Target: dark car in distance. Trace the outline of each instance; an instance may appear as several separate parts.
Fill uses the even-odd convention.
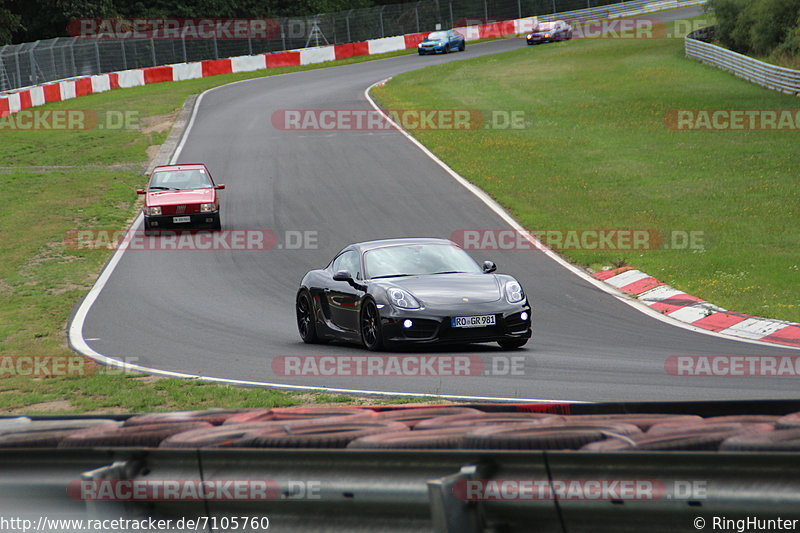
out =
[[[573,30],[570,24],[564,21],[559,20],[557,21],[541,23],[530,33],[526,37],[527,44],[531,45],[549,42],[556,42],[566,40],[571,40],[573,36]]]
[[[299,333],[304,342],[311,343],[339,340],[360,343],[373,351],[400,345],[445,343],[458,344],[496,342],[505,349],[521,348],[531,336],[531,308],[521,285],[512,276],[495,273],[496,267],[490,260],[480,266],[463,250],[449,240],[426,238],[380,240],[351,244],[338,253],[325,268],[310,271],[303,278],[296,296],[296,316]]]

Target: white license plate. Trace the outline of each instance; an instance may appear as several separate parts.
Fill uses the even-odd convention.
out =
[[[187,216],[180,216],[178,217],[173,217],[173,223],[187,223],[191,221],[191,217]]]
[[[469,328],[491,326],[495,325],[495,315],[480,315],[482,316],[451,317],[451,326],[459,328]]]

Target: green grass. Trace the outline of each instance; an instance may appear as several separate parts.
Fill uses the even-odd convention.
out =
[[[146,184],[147,151],[163,143],[177,112],[189,95],[235,81],[361,62],[415,53],[409,50],[306,66],[280,68],[117,90],[35,108],[36,111],[79,109],[101,114],[108,111],[133,112],[139,121],[139,128],[36,131],[0,129],[0,190],[4,191],[0,229],[0,355],[69,355],[65,332],[70,310],[88,291],[112,252],[92,250],[74,250],[64,244],[69,230],[125,228],[137,211],[137,198],[133,190]],[[85,377],[64,377],[41,379],[0,376],[0,412],[17,412],[38,403],[46,410],[58,412],[165,410],[207,407],[243,407],[319,403],[348,403],[364,401],[346,396],[317,393],[292,393],[235,387],[170,379],[151,379],[104,373]],[[381,403],[403,402],[407,399],[381,401]]]
[[[563,251],[568,260],[593,267],[627,264],[643,270],[672,285],[734,311],[800,322],[797,292],[800,282],[800,156],[798,131],[672,131],[665,126],[665,116],[670,109],[799,109],[797,98],[770,91],[684,57],[682,39],[626,40],[578,40],[534,47],[423,69],[398,76],[372,93],[385,108],[426,109],[524,110],[531,124],[518,130],[418,131],[411,133],[455,170],[493,196],[530,230],[597,229],[638,229],[702,231],[706,240],[705,250],[599,251]]]
[[[23,376],[0,378],[0,414],[29,414],[118,413],[201,409],[210,408],[264,408],[306,405],[328,405],[351,406],[379,404],[426,402],[432,399],[408,398],[377,399],[319,392],[286,392],[263,388],[247,388],[181,379],[163,378],[122,372],[108,367],[101,367],[85,376],[40,377],[34,378]]]

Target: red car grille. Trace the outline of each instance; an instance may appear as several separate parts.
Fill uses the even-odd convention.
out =
[[[166,205],[162,206],[162,215],[179,215],[199,213],[200,211],[200,204],[179,204],[177,205]]]

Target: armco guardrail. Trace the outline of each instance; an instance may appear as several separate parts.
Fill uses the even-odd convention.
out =
[[[800,520],[800,453],[723,453],[677,452],[588,453],[532,450],[528,451],[381,451],[263,449],[259,450],[191,449],[80,449],[4,450],[0,458],[0,519],[12,525],[3,531],[25,531],[8,520],[30,520],[28,531],[60,531],[126,531],[135,529],[123,521],[171,520],[172,527],[157,527],[163,531],[271,531],[305,533],[366,532],[443,533],[522,532],[560,533],[578,531],[611,532],[628,531],[669,532],[705,530],[779,530],[766,524],[766,520]],[[169,496],[135,496],[133,487],[160,486],[166,482],[177,482],[179,487],[197,486],[201,482],[210,495],[178,489]],[[200,520],[200,527],[175,526],[179,519]],[[246,489],[257,484],[271,488],[261,494]],[[743,527],[747,520],[762,519],[762,526]],[[550,490],[527,490],[534,483]],[[715,525],[714,520],[727,519],[726,526]],[[793,530],[794,524],[779,528]]]
[[[222,74],[252,71],[276,67],[304,65],[363,55],[371,55],[413,48],[421,41],[426,33],[415,33],[365,41],[268,53],[133,69],[66,79],[0,94],[0,117],[32,107],[114,89],[171,81],[179,81]],[[464,33],[468,41],[520,34],[530,31],[536,20],[570,19],[595,20],[637,15],[686,6],[704,4],[706,0],[636,0],[598,7],[576,10],[537,17],[527,17],[456,28]]]
[[[0,47],[0,92],[38,85],[56,80],[171,64],[195,62],[240,56],[247,56],[298,49],[302,47],[360,42],[407,34],[433,31],[437,25],[464,27],[536,16],[550,17],[557,13],[561,16],[580,16],[602,18],[621,12],[642,13],[699,3],[695,0],[637,0],[628,2],[617,0],[483,0],[443,2],[439,0],[425,0],[417,2],[375,7],[303,18],[256,21],[270,24],[268,30],[255,32],[259,37],[217,39],[217,32],[202,26],[207,38],[198,38],[196,26],[193,38],[175,39],[155,38],[151,39],[61,38]]]
[[[0,47],[0,92],[60,79],[170,64],[283,51],[312,46],[340,44],[436,30],[437,23],[443,27],[467,26],[602,6],[626,2],[618,0],[420,0],[304,17],[247,20],[237,18],[236,23],[254,24],[252,31],[247,31],[239,38],[231,38],[231,26],[214,19],[190,19],[179,29],[167,30],[150,38],[101,39],[76,37],[65,37]],[[107,34],[112,31],[112,21],[88,20],[74,20],[70,28],[79,34],[84,23],[98,32]],[[131,32],[131,26],[118,19],[122,32]],[[162,20],[166,23],[178,25],[179,20]],[[647,0],[639,3],[675,3]]]
[[[712,34],[708,31],[712,28],[705,28],[688,34],[685,38],[685,50],[686,56],[730,72],[737,76],[762,86],[788,94],[800,95],[800,71],[781,67],[767,63],[704,41]]]

